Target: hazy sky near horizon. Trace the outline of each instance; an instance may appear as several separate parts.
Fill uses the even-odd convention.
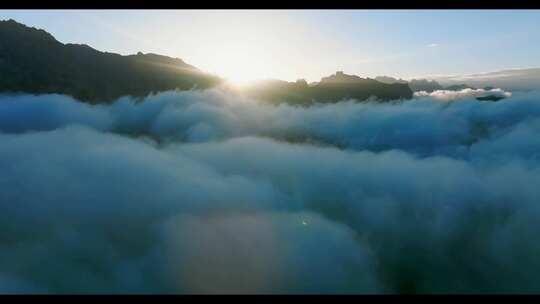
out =
[[[263,78],[277,78],[286,80],[305,79],[315,81],[338,70],[367,77],[385,75],[407,78],[431,75],[449,75],[478,73],[510,68],[540,67],[540,10],[417,10],[292,10],[288,11],[216,10],[153,10],[149,11],[133,10],[0,10],[0,19],[12,18],[19,22],[46,30],[63,43],[85,43],[101,51],[131,54],[140,51],[146,53],[151,52],[181,58],[203,70],[239,81]]]

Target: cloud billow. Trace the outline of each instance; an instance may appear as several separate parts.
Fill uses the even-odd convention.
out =
[[[167,92],[147,97],[142,103],[125,97],[110,105],[88,105],[62,95],[0,96],[0,209],[4,219],[0,223],[0,292],[17,293],[376,293],[538,292],[540,260],[536,224],[540,218],[538,181],[540,177],[540,109],[538,92],[515,94],[499,102],[479,101],[466,94],[446,102],[434,96],[418,96],[411,101],[382,104],[348,101],[304,108],[285,105],[273,106],[215,90],[203,92]]]

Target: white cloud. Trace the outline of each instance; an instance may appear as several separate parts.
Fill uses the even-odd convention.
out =
[[[256,293],[469,292],[536,292],[540,290],[537,224],[540,219],[540,191],[534,181],[540,180],[540,106],[538,93],[516,94],[495,103],[477,101],[469,94],[462,94],[460,102],[440,102],[437,96],[423,96],[407,102],[382,104],[346,102],[308,107],[262,105],[256,101],[236,103],[235,97],[218,91],[200,92],[169,92],[152,96],[138,104],[125,97],[111,105],[90,106],[59,95],[0,97],[0,211],[4,219],[0,223],[0,292],[105,293]]]
[[[513,94],[511,92],[507,92],[498,88],[489,90],[481,89],[464,89],[459,91],[445,90],[439,90],[431,92],[420,91],[414,93],[414,97],[424,97],[428,96],[440,100],[447,101],[451,101],[463,99],[479,97],[484,96],[490,96],[492,95],[497,97],[508,98]]]

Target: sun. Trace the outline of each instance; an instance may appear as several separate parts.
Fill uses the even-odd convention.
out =
[[[223,77],[233,84],[238,86],[242,86],[254,81],[271,77],[274,65],[272,56],[256,45],[239,42],[222,45],[213,55],[211,60],[212,72]]]
[[[238,86],[243,86],[247,85],[261,77],[256,76],[257,73],[254,73],[250,71],[243,70],[241,71],[231,71],[223,73],[228,82]]]

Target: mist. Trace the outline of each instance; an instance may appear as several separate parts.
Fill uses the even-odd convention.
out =
[[[460,92],[442,91],[416,95],[413,100],[387,103],[346,101],[302,107],[268,104],[217,90],[165,92],[138,100],[126,96],[109,105],[89,105],[62,95],[0,95],[0,211],[4,219],[0,223],[0,293],[534,293],[540,291],[540,245],[536,227],[540,217],[540,189],[536,186],[540,177],[540,92],[507,92],[496,88],[492,93],[507,97],[497,102],[475,100],[480,92],[465,90]]]

